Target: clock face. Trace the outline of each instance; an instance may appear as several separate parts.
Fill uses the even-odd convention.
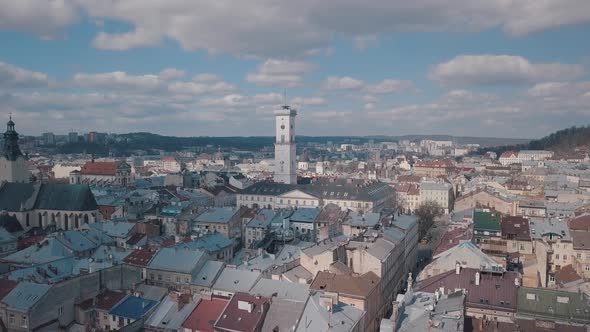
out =
[[[281,125],[281,129],[285,129],[285,125],[283,125],[285,124]]]

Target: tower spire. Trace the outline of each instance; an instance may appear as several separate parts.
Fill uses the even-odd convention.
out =
[[[286,106],[287,106],[287,92],[285,87],[284,90],[283,97],[284,101],[283,105]]]

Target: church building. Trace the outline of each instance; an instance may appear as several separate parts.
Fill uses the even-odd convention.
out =
[[[26,161],[18,145],[19,136],[15,129],[15,124],[11,117],[7,124],[7,129],[4,135],[4,147],[3,152],[0,156],[0,183],[7,182],[16,183],[14,182],[27,183],[31,181],[31,175],[27,167]]]
[[[50,183],[32,183],[30,174],[27,168],[26,161],[18,146],[18,134],[15,130],[15,123],[10,119],[7,125],[7,129],[4,135],[4,148],[0,157],[0,215],[4,218],[17,219],[24,231],[37,227],[50,230],[67,230],[80,228],[85,224],[91,224],[99,220],[98,206],[95,198],[88,185],[76,184],[77,185]]]

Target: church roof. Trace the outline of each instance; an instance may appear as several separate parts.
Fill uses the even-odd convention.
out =
[[[81,185],[50,183],[46,184],[19,183],[5,183],[0,189],[0,209],[15,212],[23,210],[39,209],[50,210],[81,211],[90,211],[98,209],[95,198],[90,189],[87,185]]]
[[[86,162],[82,167],[80,173],[83,175],[98,175],[111,176],[115,176],[119,164],[115,161],[92,161],[90,162]]]

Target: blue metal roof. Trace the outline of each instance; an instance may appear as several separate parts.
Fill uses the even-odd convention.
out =
[[[149,268],[166,271],[170,271],[184,273],[192,273],[200,259],[205,255],[204,251],[198,249],[194,250],[186,248],[169,247],[167,248],[163,248],[154,256],[149,265]]]
[[[221,208],[211,208],[205,211],[196,218],[196,222],[207,223],[213,223],[228,224],[233,216],[239,211],[235,208],[229,207],[223,207]]]
[[[233,246],[234,242],[226,237],[220,233],[209,233],[197,239],[191,241],[178,244],[176,247],[181,248],[188,248],[193,250],[202,249],[210,253],[215,252]]]
[[[21,282],[7,295],[6,295],[2,301],[7,304],[10,309],[22,311],[26,311],[32,307],[36,303],[48,292],[51,287],[50,285],[33,283],[31,282]]]
[[[150,300],[143,298],[133,296],[129,296],[124,300],[113,308],[109,313],[116,316],[137,320],[145,316],[151,309],[157,305],[157,301]]]
[[[304,222],[313,223],[317,218],[321,211],[321,209],[313,208],[299,208],[294,211],[294,213],[290,216],[290,220],[293,222]]]

